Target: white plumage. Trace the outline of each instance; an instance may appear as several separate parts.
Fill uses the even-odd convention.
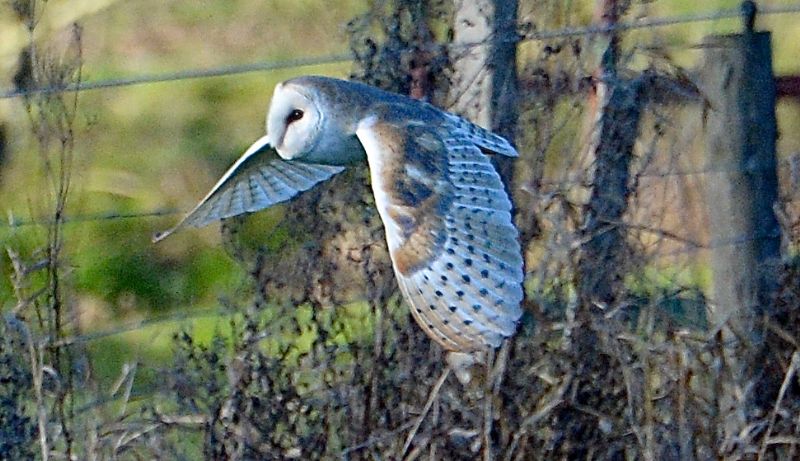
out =
[[[505,140],[457,116],[442,111],[430,105],[363,84],[322,77],[307,76],[290,80],[276,86],[267,118],[267,135],[257,140],[227,172],[197,206],[176,227],[155,237],[159,241],[182,226],[202,226],[220,219],[256,211],[287,200],[338,173],[352,163],[367,159],[377,208],[384,223],[389,250],[400,289],[411,308],[413,316],[426,333],[448,351],[473,354],[499,345],[504,338],[513,334],[521,312],[523,263],[516,230],[511,222],[511,205],[500,178],[485,152],[517,157],[515,149]]]

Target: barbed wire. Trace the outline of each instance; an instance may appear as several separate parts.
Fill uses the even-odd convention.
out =
[[[596,35],[641,29],[656,28],[701,22],[707,22],[742,17],[742,10],[736,9],[717,10],[712,12],[680,15],[629,22],[620,22],[613,25],[603,26],[593,26],[570,28],[552,31],[534,32],[525,35],[525,40],[538,41],[557,38],[563,38],[577,36]],[[768,15],[791,14],[800,13],[800,5],[792,6],[763,8],[758,10],[758,16]]]
[[[122,213],[115,211],[108,211],[68,217],[61,221],[65,224],[83,223],[87,222],[113,220],[134,219],[175,215],[182,211],[175,209],[158,209],[156,210],[135,213]],[[40,220],[34,219],[28,219],[18,220],[11,216],[8,221],[0,223],[0,227],[13,228],[19,228],[33,226],[40,226],[51,225],[55,223],[52,219],[44,219]]]
[[[102,339],[141,330],[145,328],[157,327],[180,322],[191,322],[206,318],[222,318],[242,313],[230,305],[218,307],[206,308],[198,308],[187,311],[178,311],[152,317],[142,320],[128,322],[109,328],[78,334],[57,340],[49,338],[54,346],[71,346],[93,342]],[[676,249],[663,253],[662,256],[667,257],[713,250],[725,247],[740,245],[750,242],[769,237],[765,235],[742,234],[738,236],[714,239],[706,243],[690,240],[670,232],[629,223],[616,223],[635,231],[659,234],[663,239],[675,241],[683,244],[683,248]],[[2,317],[10,327],[17,329],[19,320],[12,315],[6,315]]]
[[[341,53],[323,56],[274,61],[263,61],[246,64],[224,66],[206,69],[197,69],[158,74],[151,74],[81,83],[66,86],[21,90],[7,90],[0,94],[0,99],[6,99],[41,94],[82,91],[146,84],[225,76],[264,71],[271,71],[352,61],[353,55]],[[559,38],[604,34],[612,32],[661,27],[734,18],[743,16],[739,8],[709,12],[656,18],[604,26],[593,26],[569,28],[523,34],[507,41],[538,41]],[[127,213],[112,211],[73,216],[65,220],[66,224],[169,216],[181,213],[178,209],[158,209],[150,211]],[[710,174],[729,173],[733,171],[705,170],[701,169],[693,171],[647,171],[636,174],[641,177],[668,178]],[[42,226],[52,224],[48,219],[30,219],[17,220],[12,217],[8,221],[0,222],[0,228],[19,228],[33,226]],[[586,185],[586,178],[562,178],[558,180],[542,180],[539,184],[554,187],[566,187],[578,185]],[[759,10],[759,15],[771,15],[800,13],[800,5],[766,8]],[[470,47],[484,45],[486,41],[466,44],[460,44],[455,46]]]
[[[706,168],[682,170],[680,169],[647,169],[630,173],[637,178],[662,179],[678,178],[695,176],[746,173],[768,172],[772,169],[769,167],[758,167],[748,166],[740,168]],[[574,174],[568,174],[561,178],[555,179],[544,179],[538,182],[538,184],[553,187],[586,186],[591,186],[592,183],[585,173],[578,173]],[[787,159],[778,159],[775,168],[779,170],[784,169],[791,169],[795,167],[791,161]]]
[[[8,99],[35,95],[85,91],[130,86],[144,84],[161,83],[194,79],[236,75],[255,72],[272,71],[353,61],[354,57],[350,52],[330,55],[283,60],[262,61],[237,65],[229,65],[205,69],[195,69],[84,82],[66,85],[26,89],[5,89],[0,94],[0,99]],[[642,20],[605,26],[569,27],[555,30],[538,32],[534,31],[499,40],[501,42],[540,41],[561,38],[607,34],[613,32],[618,32],[712,21],[742,17],[742,12],[738,9],[728,9],[703,13],[680,15]],[[800,13],[800,4],[791,6],[759,9],[759,15],[775,15]],[[480,42],[453,44],[451,48],[471,48],[499,41],[495,37]],[[410,48],[402,51],[413,52],[419,48]]]
[[[68,217],[63,223],[68,224],[76,224],[88,222],[113,221],[127,219],[138,219],[178,215],[189,211],[172,208],[138,212],[122,213],[112,210]],[[728,174],[759,171],[767,171],[763,169],[727,169],[711,168],[709,169],[683,170],[657,170],[637,172],[633,174],[639,178],[664,179],[720,174]],[[558,179],[543,179],[536,183],[550,188],[591,187],[593,183],[584,175],[571,175]],[[0,223],[0,228],[19,228],[35,226],[44,226],[53,224],[52,220],[29,218],[19,220],[12,216],[8,220]],[[780,159],[776,168],[791,168],[791,164],[788,160]]]
[[[222,318],[242,313],[235,308],[228,306],[209,308],[199,308],[186,311],[178,311],[167,314],[159,315],[142,320],[124,323],[108,329],[103,329],[75,335],[57,340],[51,338],[53,346],[70,346],[89,343],[102,339],[141,330],[145,328],[157,327],[180,322],[191,322],[206,318]],[[696,242],[666,231],[628,223],[619,224],[635,231],[659,234],[663,239],[675,241],[683,244],[684,247],[661,253],[662,257],[677,256],[705,251],[710,251],[721,248],[740,245],[770,237],[766,235],[743,234],[738,236],[715,239],[706,243]],[[14,329],[20,320],[12,315],[7,315],[3,317],[6,323]]]
[[[67,346],[91,342],[105,338],[115,336],[140,330],[146,328],[160,326],[167,324],[182,322],[190,322],[206,318],[219,318],[234,315],[241,314],[242,312],[230,306],[225,307],[209,308],[197,308],[189,311],[175,312],[167,314],[154,316],[147,319],[121,324],[109,329],[99,330],[67,337],[57,340],[51,339],[54,346]]]
[[[351,54],[334,54],[325,56],[301,58],[276,61],[263,61],[238,65],[230,65],[206,69],[195,69],[166,73],[150,74],[112,79],[92,81],[52,87],[21,90],[10,89],[6,90],[0,95],[0,99],[6,99],[30,96],[40,94],[49,94],[121,87],[153,83],[161,83],[194,79],[226,76],[265,71],[272,71],[345,62],[353,59]]]

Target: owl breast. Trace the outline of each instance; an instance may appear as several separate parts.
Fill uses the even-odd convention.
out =
[[[323,128],[318,141],[311,151],[310,151],[299,160],[311,163],[346,166],[361,163],[365,160],[366,154],[364,149],[355,134],[343,136],[341,132],[331,130],[327,130]]]

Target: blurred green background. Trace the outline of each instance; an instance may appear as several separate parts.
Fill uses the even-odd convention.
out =
[[[345,63],[85,91],[80,94],[76,123],[72,190],[68,207],[69,217],[187,210],[197,202],[220,175],[264,129],[264,115],[274,84],[295,75],[312,74],[346,77],[352,67]],[[284,60],[347,53],[346,22],[367,9],[368,0],[313,1],[309,0],[126,1],[112,0],[51,0],[45,3],[42,19],[36,30],[39,43],[57,43],[73,20],[83,27],[83,80],[90,81],[275,60]],[[82,332],[107,330],[123,324],[168,317],[175,313],[208,313],[192,321],[199,340],[226,324],[213,313],[221,297],[246,296],[245,268],[238,266],[221,245],[218,226],[182,231],[159,245],[151,244],[151,235],[176,223],[180,213],[169,213],[164,216],[76,221],[66,226],[65,249],[69,266],[70,300],[75,306]],[[3,222],[0,226],[1,261],[0,306],[5,311],[15,304],[5,247],[31,252],[44,239],[45,229],[35,225],[9,225],[46,219],[50,199],[39,168],[35,143],[21,99],[0,99],[0,122],[6,131],[7,149],[0,161],[0,192]],[[173,320],[92,341],[89,349],[99,357],[100,375],[111,379],[130,357],[148,357],[156,363],[168,359],[170,336],[185,321]],[[631,33],[627,39],[634,47],[638,36],[645,43],[659,42],[677,63],[692,69],[700,53],[690,48],[707,34],[740,30],[740,21],[733,19],[668,27]],[[788,15],[759,18],[759,26],[774,32],[776,74],[800,73],[800,16]],[[0,17],[0,88],[11,88],[19,53],[29,41],[27,29],[10,12],[8,2],[3,2]],[[738,1],[657,0],[637,7],[654,17],[709,12],[721,8],[737,8]],[[782,152],[800,152],[797,133],[800,110],[797,103],[781,103]],[[588,25],[594,4],[592,0],[573,1],[577,13],[566,26]],[[281,209],[256,216],[255,228],[272,227],[281,215]],[[762,6],[792,5],[793,1],[761,1]]]

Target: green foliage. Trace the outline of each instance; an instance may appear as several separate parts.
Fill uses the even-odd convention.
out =
[[[37,250],[37,243],[41,229],[27,227],[14,229],[0,226],[0,262],[0,308],[0,312],[14,304],[17,300],[14,290],[14,281],[15,273],[11,259],[8,253],[8,249],[12,249],[15,253],[23,255],[31,255],[35,258],[43,258],[42,252]],[[30,275],[23,285],[17,285],[21,289],[24,285],[31,286],[41,286],[46,278],[40,271]]]
[[[219,402],[215,399],[228,388],[226,374],[227,363],[225,358],[230,355],[230,345],[222,335],[215,335],[208,344],[197,343],[189,331],[182,330],[173,335],[173,361],[170,365],[177,373],[168,372],[169,380],[169,387],[174,393],[178,407],[187,409],[193,412],[208,412]]]
[[[81,231],[89,228],[94,236],[91,245],[86,245],[73,259],[75,268],[73,273],[76,289],[108,302],[116,314],[128,315],[134,310],[148,309],[161,311],[181,306],[208,305],[216,295],[219,289],[236,282],[242,276],[241,269],[219,248],[198,248],[188,260],[172,258],[157,252],[149,240],[150,235],[146,230],[122,220],[102,222],[93,226],[83,224]]]

